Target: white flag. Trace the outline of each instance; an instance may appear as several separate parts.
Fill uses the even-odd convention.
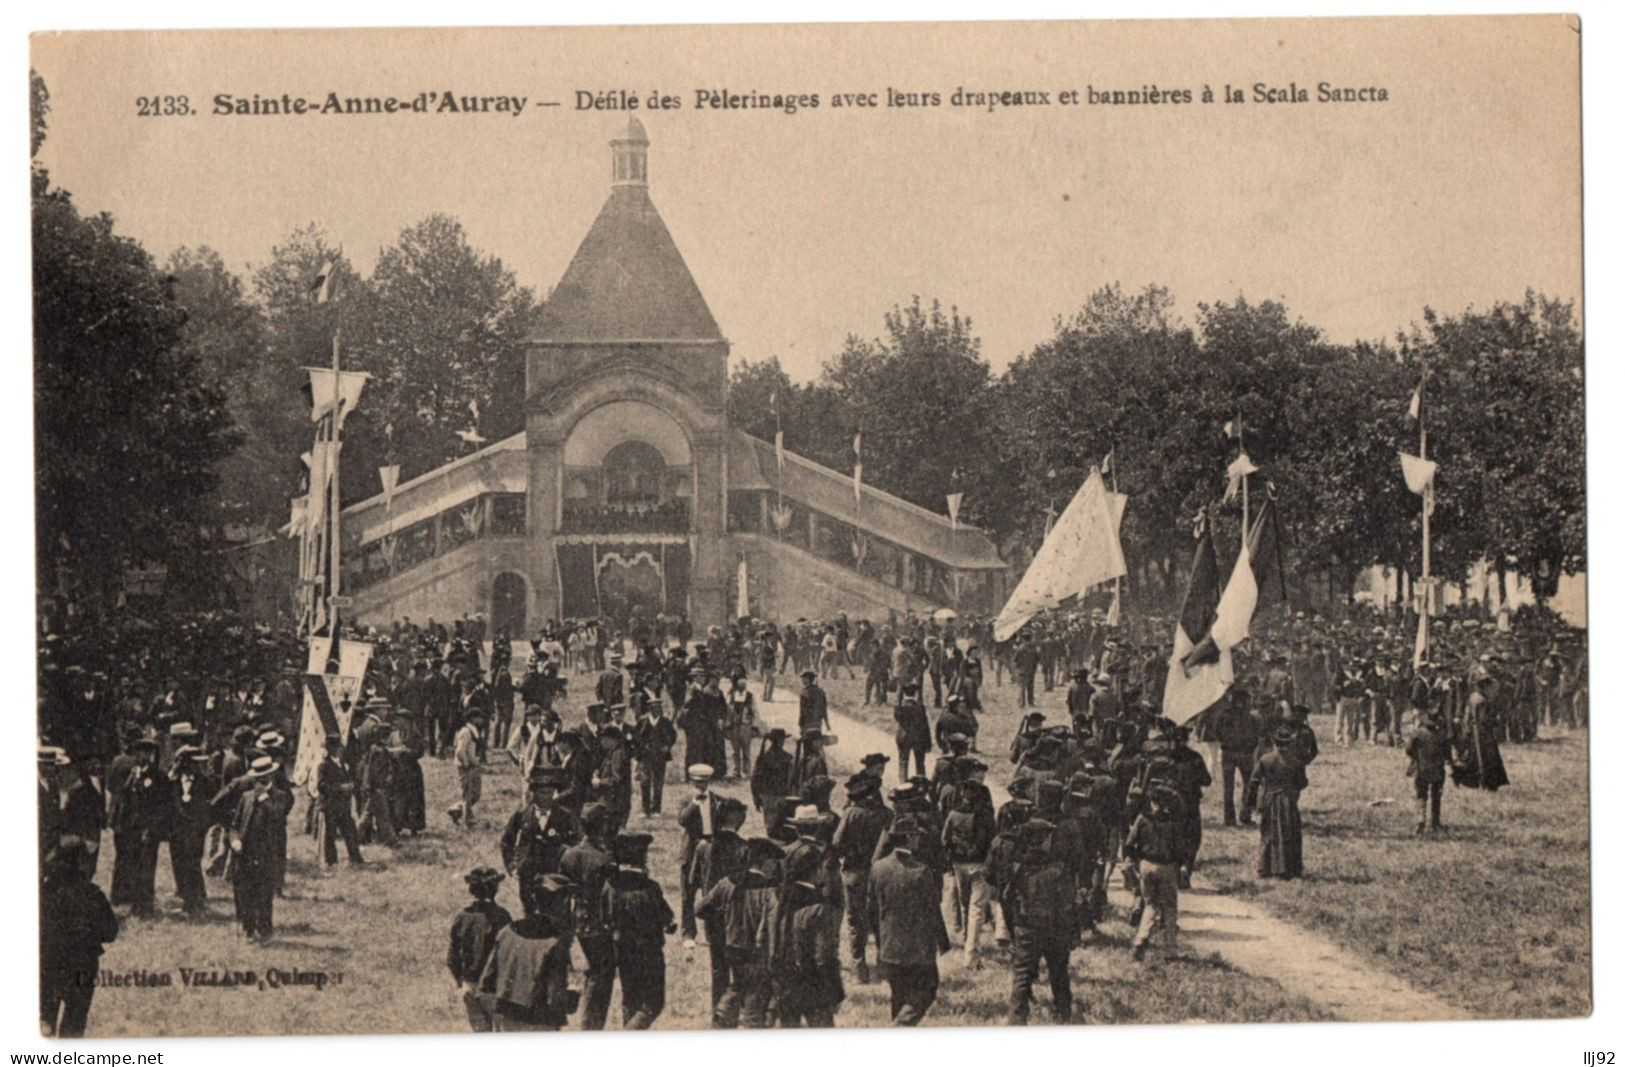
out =
[[[307,496],[299,496],[290,499],[290,521],[279,531],[286,536],[295,536],[302,535],[306,526]]]
[[[387,465],[379,468],[379,473],[382,485],[387,510],[391,507],[393,495],[397,484],[400,471],[399,465]]]
[[[1420,495],[1425,494],[1431,487],[1438,467],[1435,462],[1405,453],[1399,453],[1404,479],[1410,492]]]
[[[955,492],[947,495],[946,500],[952,528],[957,530],[957,520],[963,497],[963,493],[959,492]]]
[[[1244,477],[1259,470],[1245,453],[1241,453],[1227,467],[1228,485],[1224,500],[1228,502],[1236,498],[1238,494]]]
[[[738,563],[737,584],[736,617],[741,618],[750,616],[748,585],[748,565],[746,559],[742,557]]]
[[[1117,532],[1117,522],[1100,471],[1095,468],[1054,525],[1021,580],[995,621],[995,640],[1006,640],[1039,611],[1056,606],[1068,598],[1080,595],[1092,587],[1126,574],[1127,570]]]
[[[335,391],[335,379],[337,379],[337,394],[341,403],[340,422],[357,407],[363,387],[371,376],[362,372],[335,372],[330,368],[307,367],[311,382],[312,398],[311,421],[318,421],[329,414],[333,406]]]
[[[312,282],[309,291],[315,303],[319,305],[328,303],[336,294],[336,263],[331,257],[323,262]]]

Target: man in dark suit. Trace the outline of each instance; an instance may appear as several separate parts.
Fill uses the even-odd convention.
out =
[[[233,852],[232,875],[236,915],[250,942],[265,943],[271,938],[274,902],[283,861],[284,833],[287,810],[286,794],[275,788],[275,776],[280,766],[271,756],[261,756],[254,761],[249,774],[254,784],[239,800],[231,827],[230,846]]]
[[[647,818],[661,813],[666,772],[677,740],[676,726],[665,714],[663,702],[656,698],[644,702],[644,712],[632,729],[632,753],[636,759],[642,811]]]
[[[694,898],[697,887],[691,883],[691,871],[695,855],[702,841],[710,840],[716,832],[718,799],[709,789],[715,770],[707,764],[693,764],[688,767],[688,776],[694,788],[694,795],[684,803],[677,820],[684,834],[679,861],[681,931],[686,948],[692,948],[697,936],[697,926],[694,909]]]
[[[917,1026],[936,998],[939,982],[937,957],[951,948],[940,908],[939,883],[933,870],[914,856],[927,831],[913,816],[901,816],[891,826],[892,851],[873,865],[870,875],[868,908],[872,927],[876,932],[878,969],[891,988],[892,1023],[899,1026]]]

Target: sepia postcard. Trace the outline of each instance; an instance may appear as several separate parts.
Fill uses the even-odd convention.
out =
[[[36,33],[30,50],[40,1025],[45,1036],[105,1038],[595,1030],[1555,1019],[1593,1010],[1579,18],[1519,17]]]

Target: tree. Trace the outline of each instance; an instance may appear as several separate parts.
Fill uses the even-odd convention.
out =
[[[184,336],[198,357],[203,378],[222,393],[242,437],[241,445],[218,464],[219,484],[215,493],[219,521],[274,527],[287,520],[288,499],[300,492],[298,462],[292,458],[307,446],[308,425],[292,368],[278,367],[271,359],[271,338],[263,310],[247,296],[242,280],[229,270],[218,253],[207,247],[176,249],[165,266],[173,280],[177,301],[186,312]]]
[[[1488,310],[1443,317],[1426,308],[1423,323],[1401,337],[1402,352],[1414,376],[1425,376],[1424,415],[1429,433],[1429,457],[1439,462],[1434,530],[1435,558],[1447,576],[1461,577],[1470,565],[1486,558],[1503,576],[1509,566],[1535,580],[1537,594],[1550,595],[1559,573],[1574,573],[1586,565],[1583,342],[1573,316],[1573,304],[1528,292],[1521,303],[1499,302]]]
[[[346,331],[345,345],[355,367],[373,374],[354,424],[347,423],[347,455],[366,467],[398,463],[404,481],[484,446],[459,435],[472,430],[489,444],[524,429],[524,343],[533,326],[536,306],[532,291],[519,285],[501,260],[473,249],[460,222],[437,213],[404,230],[396,244],[382,251],[366,290],[356,303],[356,329]],[[375,478],[367,478],[355,498],[377,492]]]
[[[885,317],[885,336],[867,341],[849,335],[843,350],[826,364],[821,382],[839,396],[851,422],[834,430],[849,443],[832,467],[850,471],[853,459],[849,445],[853,431],[862,426],[864,481],[935,512],[945,512],[945,496],[958,485],[965,493],[965,520],[976,524],[1002,515],[1005,492],[986,459],[995,447],[992,377],[969,318],[933,300],[928,310],[917,295],[909,305],[895,307]]]
[[[999,393],[999,425],[1003,433],[998,465],[1005,479],[1018,486],[1018,502],[1009,508],[1009,530],[1036,547],[1049,509],[1061,510],[1092,468],[1112,452],[1120,490],[1131,495],[1121,532],[1131,572],[1154,564],[1168,589],[1181,557],[1189,554],[1190,521],[1197,508],[1213,500],[1213,473],[1220,465],[1217,429],[1193,332],[1176,318],[1168,291],[1155,285],[1130,295],[1115,285],[1096,291],[1073,317],[1056,320],[1054,336],[1018,358],[1006,372]]]
[[[34,369],[36,439],[37,559],[41,589],[59,588],[91,607],[110,606],[127,565],[158,562],[196,575],[203,562],[199,554],[204,500],[215,484],[215,464],[231,450],[236,438],[222,393],[206,382],[197,350],[186,340],[186,313],[176,299],[174,287],[137,242],[116,233],[111,215],[81,216],[67,191],[55,188],[37,171],[33,201]]]

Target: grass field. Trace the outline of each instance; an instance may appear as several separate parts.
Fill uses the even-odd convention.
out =
[[[1310,786],[1300,801],[1305,827],[1305,878],[1287,883],[1254,878],[1257,831],[1221,828],[1222,805],[1217,783],[1205,798],[1202,874],[1228,891],[1249,896],[1277,915],[1320,934],[1480,1018],[1571,1017],[1591,1011],[1590,849],[1587,733],[1564,732],[1534,744],[1502,746],[1512,785],[1493,794],[1446,787],[1442,815],[1446,833],[1421,840],[1412,835],[1415,813],[1402,750],[1364,744],[1346,749],[1331,743],[1332,718],[1315,716],[1322,754],[1308,770]],[[1008,776],[1007,748],[1020,720],[1013,686],[985,690],[980,747],[996,778]],[[890,721],[890,709],[857,707],[862,685],[842,679],[830,684],[842,709],[879,725]],[[1063,690],[1039,694],[1039,708],[1057,722],[1065,719]]]
[[[467,899],[460,875],[476,864],[500,864],[495,843],[502,821],[518,802],[518,778],[511,768],[494,769],[487,777],[480,831],[456,831],[444,815],[456,783],[446,764],[425,760],[430,800],[431,832],[396,849],[368,848],[368,866],[317,878],[312,840],[293,833],[287,899],[277,901],[277,937],[268,947],[243,942],[232,919],[229,886],[211,880],[211,916],[185,922],[173,900],[165,917],[129,922],[104,959],[104,969],[118,975],[140,972],[168,976],[169,986],[107,986],[98,992],[91,1016],[91,1035],[131,1035],[463,1032],[468,1027],[443,963],[449,924]],[[1106,924],[1099,940],[1073,955],[1074,992],[1083,1021],[1094,1023],[1309,1021],[1327,1017],[1310,1002],[1270,981],[1233,970],[1215,958],[1174,958],[1137,966],[1128,958],[1128,929],[1120,919]],[[1001,956],[976,969],[965,969],[956,952],[944,959],[942,988],[927,1025],[997,1025],[1005,1019],[1009,979]],[[689,958],[676,938],[668,944],[668,1008],[656,1028],[699,1028],[709,1025],[709,978],[703,943]],[[650,863],[675,906],[676,810],[682,786],[673,784],[662,820],[647,824],[635,815],[630,827],[656,833]],[[849,970],[839,1026],[885,1026],[890,1018],[885,984],[858,985]],[[252,981],[236,986],[185,984],[183,968],[197,973],[253,972]],[[1048,1019],[1048,992],[1041,980],[1034,1023]],[[158,877],[161,901],[172,893],[165,852]],[[499,899],[517,913],[516,890],[507,883]],[[327,975],[326,988],[294,983],[317,974]],[[848,682],[835,685],[836,704],[844,706]],[[108,855],[97,874],[104,887],[111,870]],[[744,789],[725,783],[723,791],[743,796]],[[618,1027],[618,1003],[612,1010],[611,1029]],[[290,827],[303,825],[297,809]]]

